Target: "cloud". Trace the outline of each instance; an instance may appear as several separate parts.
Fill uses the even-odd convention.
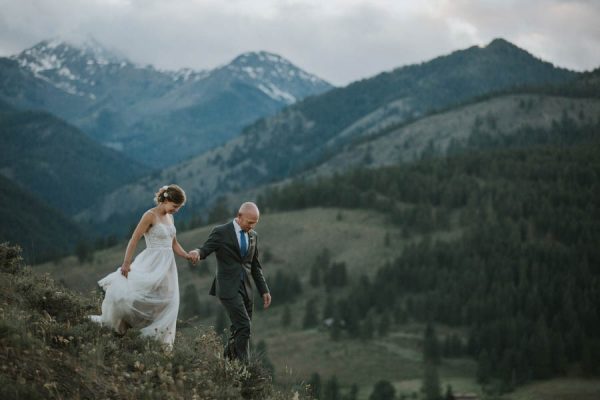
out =
[[[491,0],[432,0],[420,2],[392,0],[169,0],[0,0],[0,55],[14,54],[44,39],[52,37],[79,38],[90,34],[109,47],[115,48],[136,62],[171,69],[186,67],[205,69],[226,63],[242,52],[264,50],[280,54],[303,68],[336,84],[343,84],[404,65],[422,61],[476,44],[483,45],[497,37],[503,37],[537,55],[558,65],[580,70],[600,66],[600,1],[531,0],[527,2]]]
[[[591,0],[532,0],[525,2],[513,0],[501,1],[484,1],[476,2],[465,0],[445,1],[441,12],[448,18],[454,18],[473,27],[473,36],[476,40],[485,42],[494,37],[503,37],[543,59],[553,62],[557,65],[577,70],[597,69],[600,65],[600,2]]]

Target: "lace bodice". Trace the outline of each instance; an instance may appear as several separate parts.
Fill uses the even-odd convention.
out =
[[[149,231],[144,234],[145,239],[147,248],[165,248],[172,249],[172,242],[174,237],[176,233],[176,229],[174,225],[162,223],[157,223],[151,227]]]

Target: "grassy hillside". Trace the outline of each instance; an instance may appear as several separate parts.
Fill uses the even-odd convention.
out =
[[[346,263],[350,281],[356,282],[361,274],[374,277],[379,267],[401,254],[404,246],[422,240],[420,235],[405,237],[400,227],[392,225],[384,215],[373,211],[314,208],[305,210],[280,213],[264,213],[257,228],[265,273],[269,284],[273,287],[278,270],[287,275],[296,274],[299,278],[304,292],[293,301],[287,304],[294,313],[290,327],[282,327],[281,322],[285,299],[275,296],[272,308],[265,312],[256,312],[253,327],[254,343],[264,340],[267,346],[267,355],[275,366],[275,383],[286,387],[301,381],[307,381],[313,373],[317,372],[327,379],[336,374],[345,392],[352,383],[359,383],[362,398],[367,398],[375,382],[380,379],[388,379],[400,385],[420,380],[423,372],[421,349],[423,324],[416,323],[397,324],[390,336],[370,342],[357,341],[331,342],[329,330],[322,328],[302,329],[306,299],[316,299],[320,305],[326,301],[325,289],[321,287],[314,288],[309,284],[311,268],[324,249],[328,249],[332,261]],[[74,256],[64,259],[57,264],[49,263],[36,266],[35,271],[50,272],[54,278],[83,293],[94,291],[97,280],[115,268],[122,261],[125,243],[117,247],[96,252],[93,262],[80,264]],[[189,322],[193,325],[204,327],[214,326],[220,306],[213,298],[207,295],[215,266],[213,257],[198,267],[190,268],[184,260],[178,259],[181,294],[185,293],[186,286],[193,284],[201,303],[198,319]],[[469,359],[445,361],[442,373],[443,379],[469,391],[479,390],[474,378],[475,363]],[[211,227],[203,227],[194,230],[178,233],[178,239],[186,249],[197,247],[209,234]],[[449,240],[457,236],[457,230],[436,232],[435,237],[441,240]],[[348,294],[348,287],[333,290],[336,297]],[[181,328],[182,334],[194,335],[193,329]],[[395,238],[393,244],[386,244],[386,236]],[[182,298],[181,318],[185,302]],[[412,388],[405,393],[412,393]]]
[[[98,312],[100,299],[96,296],[81,296],[57,284],[48,276],[35,273],[23,265],[17,248],[0,244],[0,397],[4,399],[65,399],[70,398],[103,399],[108,398],[131,399],[170,399],[191,398],[214,399],[285,399],[293,397],[291,392],[274,390],[269,377],[254,360],[248,368],[224,360],[221,355],[221,346],[216,335],[205,329],[196,329],[193,335],[178,335],[174,351],[165,351],[158,342],[140,337],[132,331],[120,337],[90,321],[86,316]],[[305,398],[302,388],[300,397]]]
[[[372,211],[344,209],[309,208],[297,211],[264,213],[257,228],[263,253],[265,274],[273,289],[277,270],[287,274],[298,274],[302,287],[302,294],[289,303],[283,297],[275,297],[273,307],[264,313],[258,309],[254,319],[254,343],[262,341],[266,342],[267,355],[275,367],[275,384],[287,387],[310,379],[312,374],[319,373],[324,382],[336,375],[343,393],[348,393],[351,384],[358,383],[358,398],[367,400],[376,382],[383,378],[392,382],[398,393],[410,396],[420,392],[424,368],[422,352],[424,324],[416,318],[394,317],[389,335],[382,336],[376,333],[372,339],[346,339],[339,341],[332,340],[330,330],[323,325],[310,328],[303,328],[307,300],[316,299],[317,313],[321,317],[329,293],[335,298],[343,298],[354,293],[358,302],[363,295],[352,287],[363,273],[375,279],[378,270],[388,262],[403,254],[405,249],[421,242],[424,238],[453,243],[462,235],[456,218],[451,218],[448,230],[438,230],[422,235],[415,231],[407,231],[384,214]],[[191,338],[197,334],[194,327],[207,330],[216,324],[220,307],[214,299],[207,294],[215,264],[213,257],[198,267],[190,268],[185,261],[178,259],[181,294],[185,297],[186,288],[190,287],[198,294],[200,303],[196,318],[190,319],[184,315],[186,299],[182,298],[180,329],[181,335]],[[73,256],[55,264],[36,265],[36,271],[44,271],[89,296],[94,291],[95,281],[115,268],[121,261],[124,251],[124,243],[116,247],[96,252],[93,262],[80,265]],[[455,393],[484,393],[476,378],[477,366],[476,360],[463,356],[442,359],[439,370],[442,385],[451,384]],[[345,262],[350,282],[348,286],[327,290],[322,286],[314,288],[310,284],[311,269],[324,248],[329,249],[331,262]],[[559,380],[563,393],[569,393],[572,399],[588,400],[600,383],[597,379],[581,381],[576,378]],[[528,389],[551,386],[555,380],[524,387],[506,395],[507,399],[545,399],[546,390]],[[179,233],[178,238],[185,248],[194,248],[206,238],[211,228],[203,227],[193,230]],[[466,342],[469,329],[438,324],[437,333],[440,341],[452,334],[458,335]],[[291,324],[286,327],[281,324],[287,306],[292,312]],[[400,295],[407,290],[398,288]]]
[[[575,136],[572,128],[597,126],[600,122],[600,100],[596,99],[557,97],[543,95],[525,94],[495,97],[424,118],[412,123],[393,128],[385,128],[346,147],[309,173],[318,175],[344,171],[361,166],[376,167],[418,161],[423,157],[444,156],[452,152],[470,150],[481,148],[484,144],[471,139],[475,136],[484,135],[501,140],[532,144],[545,141],[535,134],[541,131],[550,132],[558,126],[568,124],[571,131],[567,135]]]
[[[512,394],[502,397],[508,400],[568,400],[574,399],[583,400],[594,400],[600,398],[600,381],[591,379],[575,379],[563,378],[527,385],[517,390]]]
[[[397,236],[401,229],[388,223],[383,216],[375,212],[356,210],[342,210],[316,208],[297,212],[273,213],[263,210],[258,228],[260,249],[265,259],[265,274],[274,276],[275,272],[280,270],[297,273],[303,283],[308,282],[309,271],[316,257],[325,248],[329,249],[332,259],[346,262],[349,273],[358,275],[362,273],[373,275],[381,264],[400,254],[401,246],[385,246],[385,233]],[[69,287],[83,293],[96,288],[96,281],[120,265],[123,259],[126,242],[122,242],[119,246],[94,252],[93,261],[80,264],[75,256],[68,257],[57,263],[47,263],[35,266],[35,270],[51,273],[53,277],[62,281]],[[180,277],[183,282],[192,281],[207,292],[215,265],[213,258],[190,269],[185,259],[177,259]],[[177,236],[179,242],[188,250],[199,247],[207,237],[212,227],[206,226],[194,230],[179,232]],[[138,252],[144,248],[143,242],[139,244]],[[211,276],[205,276],[206,269],[210,269]],[[419,239],[411,238],[407,241]]]

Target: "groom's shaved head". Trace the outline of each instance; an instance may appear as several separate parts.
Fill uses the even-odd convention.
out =
[[[237,221],[240,226],[243,230],[247,232],[254,228],[258,222],[259,218],[259,212],[258,208],[255,203],[249,202],[244,202],[240,207],[238,212]]]
[[[259,210],[255,203],[251,202],[244,202],[240,207],[238,213],[240,215],[246,215],[246,214],[259,216]]]

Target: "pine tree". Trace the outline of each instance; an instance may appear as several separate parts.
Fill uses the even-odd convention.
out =
[[[82,264],[87,261],[89,262],[93,261],[94,252],[91,246],[87,241],[82,239],[77,244],[75,250],[79,263]]]
[[[533,335],[530,344],[531,363],[532,363],[534,377],[540,379],[548,378],[550,376],[552,368],[551,361],[551,352],[549,334],[548,329],[543,316],[540,316],[537,321]]]
[[[565,374],[567,366],[567,361],[565,351],[565,346],[562,337],[559,332],[554,332],[552,335],[551,349],[552,353],[552,362],[553,372],[559,374]]]
[[[424,339],[423,349],[424,353],[424,360],[427,362],[431,362],[437,365],[441,362],[441,357],[440,346],[436,335],[434,326],[430,323],[428,323],[425,330]]]
[[[348,393],[347,394],[344,398],[344,400],[358,400],[358,395],[359,389],[357,384],[355,383],[351,385],[351,386]]]
[[[360,325],[360,338],[365,341],[372,340],[374,335],[375,328],[372,314],[368,314],[367,316]]]
[[[374,386],[373,391],[369,397],[369,400],[395,400],[395,389],[389,381],[385,380],[379,380]]]
[[[319,324],[317,308],[315,299],[311,299],[306,302],[306,306],[305,311],[303,322],[303,327],[304,329],[316,327]]]
[[[334,374],[326,383],[323,392],[323,400],[341,400],[339,384],[337,378]]]
[[[386,337],[388,334],[390,330],[391,324],[391,320],[390,316],[388,312],[384,312],[380,319],[378,327],[378,333],[380,337]]]
[[[435,363],[429,361],[425,363],[424,376],[422,390],[425,400],[440,400],[441,396],[441,390],[439,377],[437,367]]]
[[[323,282],[327,290],[328,291],[335,287],[342,287],[346,286],[348,280],[347,275],[347,271],[345,262],[335,262],[330,267],[325,270],[323,278]]]
[[[321,280],[320,275],[320,268],[317,264],[313,264],[311,267],[310,272],[309,282],[312,287],[319,287],[320,285]]]
[[[328,268],[330,264],[331,260],[331,256],[330,251],[328,248],[323,248],[323,249],[317,256],[315,260],[315,265],[321,269],[322,270],[324,270]]]
[[[339,314],[340,322],[344,320],[344,327],[350,337],[354,338],[359,337],[360,333],[359,315],[354,304],[351,300],[341,300],[338,304],[336,309]]]
[[[335,310],[335,305],[332,296],[328,294],[326,298],[325,306],[324,307],[323,312],[322,319],[325,320],[334,316]]]
[[[449,383],[446,388],[446,393],[444,397],[444,400],[455,400],[455,397],[453,393],[452,387]]]
[[[477,381],[483,384],[488,383],[492,373],[492,366],[490,358],[488,354],[487,350],[482,350],[478,358],[477,373]]]
[[[337,341],[341,339],[342,331],[342,321],[340,316],[338,312],[334,312],[333,319],[330,329],[330,336],[331,340],[336,341]]]

